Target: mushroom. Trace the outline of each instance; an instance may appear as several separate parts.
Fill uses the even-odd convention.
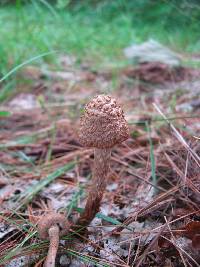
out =
[[[38,223],[38,232],[41,239],[49,239],[50,243],[48,252],[45,263],[44,262],[44,267],[54,267],[55,265],[55,261],[58,248],[59,244],[59,237],[62,236],[67,233],[70,227],[70,225],[68,221],[65,217],[64,215],[58,213],[52,212],[52,213],[42,216]]]
[[[85,107],[84,114],[80,119],[79,140],[82,145],[86,147],[94,147],[94,162],[92,182],[91,188],[90,188],[84,211],[80,216],[77,224],[85,227],[85,226],[89,225],[99,210],[101,201],[107,184],[107,177],[109,169],[110,164],[111,150],[114,146],[126,140],[129,136],[129,131],[127,123],[124,117],[123,111],[117,103],[115,99],[108,95],[98,95],[91,100]]]

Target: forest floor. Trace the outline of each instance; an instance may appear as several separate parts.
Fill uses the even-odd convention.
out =
[[[88,235],[79,240],[72,232],[62,238],[57,256],[57,266],[185,266],[200,266],[200,213],[199,209],[200,199],[200,106],[199,94],[200,90],[199,70],[181,66],[171,71],[166,65],[143,64],[121,68],[106,68],[102,70],[92,70],[87,62],[78,66],[70,56],[62,56],[60,60],[61,68],[57,72],[50,63],[45,70],[35,66],[25,66],[16,79],[30,80],[16,87],[15,95],[1,106],[0,157],[1,161],[0,170],[0,266],[42,266],[47,252],[48,242],[39,240],[36,224],[41,215],[53,210],[63,212],[70,221],[74,223],[84,207],[91,176],[93,161],[93,150],[83,148],[79,143],[77,137],[80,116],[86,103],[95,95],[106,92],[115,97],[123,108],[130,127],[131,137],[121,145],[115,147],[112,152],[111,167],[108,184],[103,199],[100,211],[88,228]]]

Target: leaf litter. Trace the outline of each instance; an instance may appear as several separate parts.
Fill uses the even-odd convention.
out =
[[[199,94],[198,90],[189,90],[188,84],[199,83],[195,70],[185,68],[183,74],[169,72],[167,66],[152,63],[143,63],[130,69],[118,70],[117,90],[113,91],[113,71],[95,72],[87,68],[77,69],[65,59],[61,72],[54,71],[49,65],[48,70],[30,68],[21,73],[33,81],[28,88],[20,89],[13,99],[4,104],[1,110],[11,112],[9,116],[1,117],[0,148],[1,163],[0,168],[0,266],[42,266],[48,246],[48,242],[40,240],[37,234],[36,224],[41,215],[51,210],[64,212],[71,222],[75,223],[84,207],[90,182],[93,163],[93,150],[82,148],[77,139],[78,121],[84,105],[92,96],[103,92],[108,93],[108,87],[124,108],[131,130],[131,137],[121,145],[114,148],[112,155],[109,182],[105,192],[100,211],[90,225],[86,236],[80,236],[72,231],[60,241],[60,246],[56,261],[58,266],[199,266],[200,228],[200,213],[199,209],[200,197],[200,143],[196,137],[200,137],[200,129],[199,125],[200,111],[198,104],[189,109],[182,108],[183,104],[191,103]],[[188,83],[184,88],[182,78]],[[185,74],[188,70],[189,76]]]

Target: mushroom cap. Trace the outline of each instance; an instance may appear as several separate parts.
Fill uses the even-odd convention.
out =
[[[57,213],[53,212],[46,215],[42,216],[38,223],[38,232],[41,239],[49,239],[49,235],[48,230],[53,226],[58,226],[59,228],[59,236],[62,236],[67,233],[70,227],[70,225],[68,221],[64,215]]]
[[[129,136],[129,129],[126,120],[125,120],[123,111],[117,103],[115,99],[108,95],[98,95],[91,100],[85,107],[84,114],[81,118],[80,121],[79,140],[82,145],[86,147],[92,147],[104,149],[106,148],[110,148],[117,144],[121,143],[126,140]]]

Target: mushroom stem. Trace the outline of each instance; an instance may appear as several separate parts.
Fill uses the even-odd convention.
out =
[[[81,215],[79,219],[77,224],[85,227],[89,225],[90,223],[94,218],[96,214],[99,210],[101,202],[107,183],[107,177],[109,169],[110,164],[111,150],[110,148],[102,149],[95,148],[94,151],[94,161],[93,174],[92,183],[88,196],[84,212]]]
[[[38,222],[38,233],[40,238],[45,240],[49,239],[50,243],[48,252],[44,266],[47,267],[54,267],[55,265],[55,261],[58,248],[59,244],[59,237],[63,236],[63,235],[67,234],[70,228],[70,224],[68,220],[66,219],[64,215],[55,212],[51,212],[51,213],[43,215]]]
[[[48,231],[50,243],[48,252],[45,263],[44,262],[44,267],[55,267],[55,261],[58,248],[59,244],[59,227],[57,225],[53,225]]]

